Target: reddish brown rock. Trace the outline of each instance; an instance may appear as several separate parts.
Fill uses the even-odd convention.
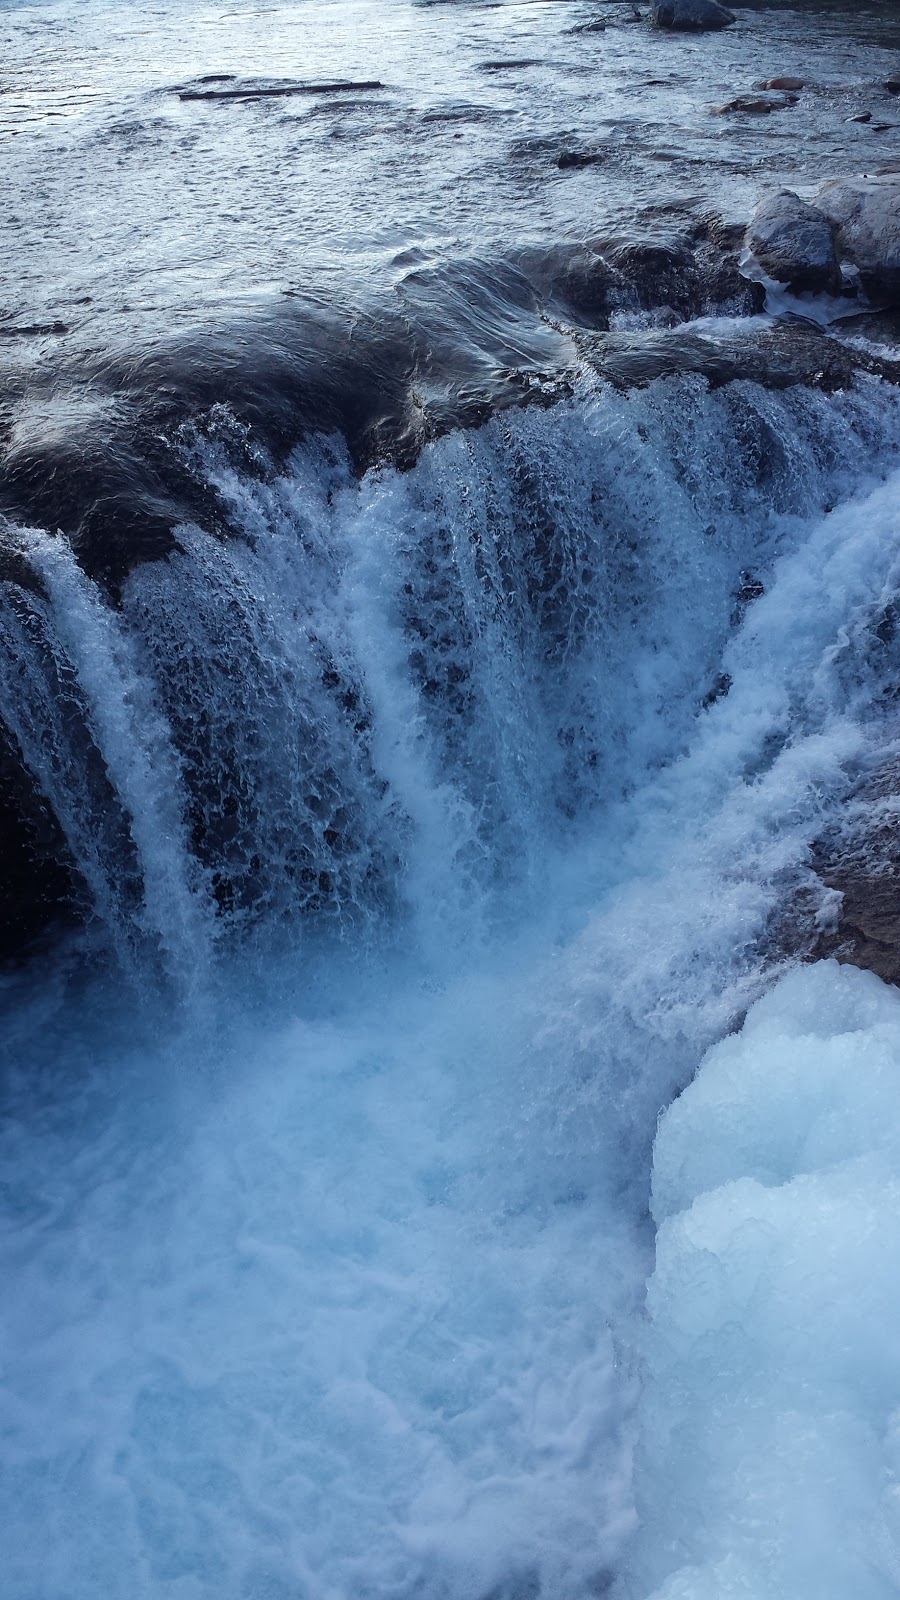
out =
[[[800,907],[790,921],[795,952],[814,960],[832,955],[842,962],[870,970],[888,982],[900,984],[900,772],[900,762],[892,762],[850,797],[842,826],[814,843],[811,860],[819,883],[837,895],[833,925],[823,929],[816,927],[809,907]]]

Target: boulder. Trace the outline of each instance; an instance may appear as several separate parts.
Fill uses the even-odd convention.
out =
[[[831,223],[840,260],[850,262],[858,268],[863,288],[872,298],[896,301],[900,296],[900,172],[845,178],[827,183],[815,197],[815,204]]]
[[[722,29],[736,20],[734,14],[716,0],[654,0],[651,11],[651,20],[658,27],[681,31],[701,31]]]
[[[598,163],[600,157],[597,152],[592,151],[566,149],[559,153],[556,165],[560,170],[579,169]]]
[[[797,290],[836,290],[840,285],[840,266],[829,221],[819,210],[801,200],[793,191],[783,190],[766,197],[757,208],[745,235],[745,245],[768,276]]]

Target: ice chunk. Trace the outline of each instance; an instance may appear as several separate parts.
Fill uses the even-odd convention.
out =
[[[750,1011],[741,1032],[723,1041],[709,1053],[697,1078],[668,1110],[659,1127],[654,1153],[653,1210],[657,1223],[688,1206],[699,1195],[745,1175],[770,1186],[881,1149],[900,1162],[900,1076],[898,1072],[900,1005],[896,992],[873,975],[827,961],[789,975]]]
[[[661,1225],[648,1297],[647,1380],[642,1404],[637,1486],[642,1523],[630,1564],[630,1593],[660,1600],[789,1600],[866,1600],[897,1595],[900,1578],[900,1178],[900,996],[871,975],[827,961],[791,974],[750,1011],[742,1032],[710,1050],[695,1081],[662,1119],[656,1145],[653,1204]]]

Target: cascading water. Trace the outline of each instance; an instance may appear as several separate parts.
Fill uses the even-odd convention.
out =
[[[894,426],[894,395],[877,384],[832,399],[799,389],[782,398],[745,383],[712,394],[690,377],[623,398],[587,382],[577,401],[546,412],[522,410],[430,446],[413,472],[381,471],[356,484],[338,446],[298,450],[289,472],[256,479],[232,466],[221,439],[189,447],[197,471],[216,489],[240,535],[224,540],[182,527],[179,554],[135,569],[116,608],[84,577],[64,540],[24,530],[19,538],[37,590],[8,585],[3,616],[3,714],[38,785],[63,825],[72,858],[116,950],[138,929],[156,939],[169,966],[195,967],[200,948],[215,942],[212,921],[247,946],[311,919],[358,939],[377,922],[413,916],[421,944],[429,916],[442,960],[457,929],[467,944],[481,915],[502,919],[548,893],[547,859],[598,833],[600,815],[688,746],[704,699],[718,693],[722,650],[742,604],[802,520],[875,470]]]
[[[658,1113],[767,984],[770,919],[807,876],[808,843],[860,773],[888,752],[898,664],[877,629],[896,592],[900,480],[892,469],[900,399],[875,379],[831,396],[685,378],[623,397],[586,378],[570,403],[505,415],[429,445],[412,471],[378,470],[357,483],[333,440],[303,447],[281,473],[239,471],[220,430],[185,447],[241,532],[224,539],[184,526],[175,555],[133,571],[116,606],[88,582],[63,539],[22,529],[17,539],[34,584],[8,587],[0,634],[0,712],[63,831],[84,902],[91,977],[9,981],[13,1020],[2,1139],[6,1219],[0,1261],[12,1294],[1,1386],[7,1486],[5,1581],[18,1600],[112,1595],[331,1600],[582,1599],[614,1584],[634,1521],[631,1475],[638,1311],[650,1262],[649,1157]],[[633,1568],[636,1595],[665,1576],[665,1560],[645,1553]]]
[[[198,872],[188,853],[179,796],[181,764],[157,709],[154,688],[142,672],[134,640],[83,574],[66,542],[29,529],[21,534],[22,549],[43,592],[35,602],[13,589],[4,620],[5,713],[7,722],[41,791],[52,801],[93,903],[91,908],[113,938],[115,953],[130,963],[141,956],[145,939],[156,943],[175,978],[205,968],[211,918],[197,891]]]

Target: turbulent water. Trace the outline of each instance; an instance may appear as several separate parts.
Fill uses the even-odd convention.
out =
[[[652,1381],[635,1413],[645,1355],[636,1329],[654,1242],[646,1212],[656,1115],[766,985],[772,914],[808,877],[808,843],[862,772],[891,750],[898,663],[883,622],[898,592],[897,396],[874,379],[843,395],[671,380],[625,398],[588,379],[573,399],[548,411],[520,411],[430,445],[415,469],[351,479],[337,445],[308,446],[268,483],[236,470],[224,445],[185,445],[232,503],[243,533],[224,542],[187,526],[171,559],[136,569],[116,607],[82,575],[63,539],[24,527],[15,536],[35,585],[10,587],[2,614],[3,713],[63,827],[88,906],[91,962],[10,981],[4,1121],[4,1584],[16,1600],[113,1595],[201,1597],[586,1596],[627,1580],[641,1596],[675,1564],[664,1518],[685,1519],[682,1467],[662,1457]],[[786,1570],[805,1527],[780,1524]],[[652,1505],[632,1546],[636,1499]]]
[[[883,7],[754,13],[717,37],[665,40],[618,4],[442,5],[84,6],[1,3],[0,133],[11,213],[0,268],[0,822],[15,816],[4,864],[20,964],[4,967],[0,1100],[0,1514],[3,1600],[451,1600],[886,1600],[900,1592],[896,1319],[900,1001],[872,975],[797,959],[803,931],[833,927],[838,899],[813,872],[813,841],[865,820],[867,780],[900,757],[900,389],[818,352],[769,387],[734,375],[785,359],[767,316],[746,317],[694,263],[711,236],[677,230],[705,207],[741,216],[771,170],[800,187],[897,153],[900,127],[846,123],[893,66],[898,31]],[[385,83],[355,99],[179,100],[231,71],[255,87],[336,73]],[[726,126],[710,105],[798,62],[813,80],[800,110]],[[666,377],[639,358],[672,323],[722,361]],[[654,299],[609,276],[604,249],[649,227]],[[616,389],[590,354],[611,326],[638,352]],[[559,150],[590,145],[591,166],[558,168]]]

